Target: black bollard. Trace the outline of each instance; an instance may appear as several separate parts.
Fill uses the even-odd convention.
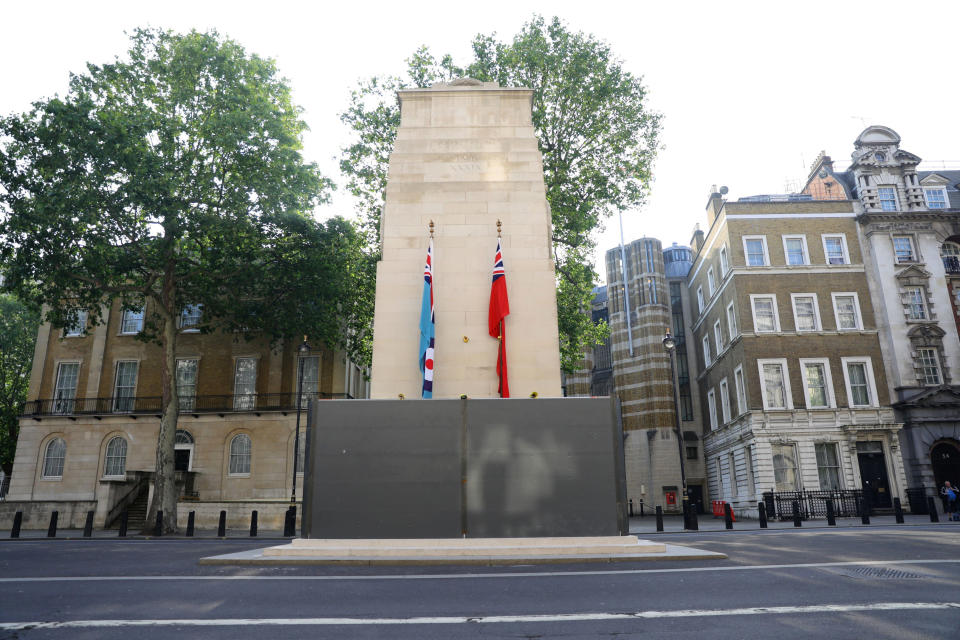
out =
[[[800,506],[799,501],[794,500],[792,503],[793,521],[794,527],[802,527],[802,522],[800,510]]]
[[[226,523],[226,510],[221,510],[219,515],[219,519],[217,537],[225,537]]]
[[[644,502],[642,499],[640,502],[640,516],[643,517],[645,516],[644,509]]]
[[[253,510],[251,515],[250,534],[251,537],[257,537],[258,521],[258,510]]]
[[[826,499],[826,512],[827,522],[829,526],[836,526],[836,522],[834,505],[832,499]]]
[[[895,497],[893,500],[895,515],[895,522],[899,524],[904,524],[904,516],[901,501],[899,497]]]
[[[725,527],[728,531],[733,529],[733,515],[731,505],[728,503],[724,503],[724,515]]]
[[[695,504],[690,503],[688,509],[689,507],[689,526],[690,530],[697,531],[699,530],[697,509]]]
[[[188,520],[186,533],[186,537],[194,537],[195,521],[195,511],[190,511],[188,515]]]
[[[157,537],[161,537],[163,532],[163,511],[158,509],[156,516],[156,520],[153,535]]]
[[[127,533],[128,525],[128,521],[129,515],[128,510],[125,509],[122,513],[121,518],[120,526],[119,528],[118,537],[126,537]]]
[[[768,528],[767,515],[766,510],[766,506],[764,502],[760,501],[758,504],[758,510],[759,526],[764,529]]]
[[[51,517],[48,529],[47,537],[52,538],[56,537],[58,520],[58,511],[54,510],[51,514]]]
[[[94,517],[94,511],[90,509],[87,513],[86,518],[83,534],[83,537],[88,537],[88,538],[92,536],[93,523]]]
[[[868,505],[866,500],[862,501],[858,498],[856,500],[857,510],[860,511],[862,524],[869,525],[870,521]]]
[[[630,517],[634,517],[634,503],[632,499],[632,498],[628,500],[628,513]]]
[[[664,532],[663,519],[663,514],[662,507],[658,505],[656,508],[656,532]]]
[[[17,511],[15,514],[10,536],[12,538],[19,538],[22,522],[23,515],[22,511]]]
[[[939,522],[939,518],[936,506],[935,498],[928,496],[927,499],[927,503],[930,520],[930,522],[935,523]]]
[[[284,532],[283,533],[284,537],[291,537],[295,536],[295,506],[290,506],[287,510],[285,514]]]

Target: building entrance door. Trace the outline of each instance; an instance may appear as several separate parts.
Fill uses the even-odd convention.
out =
[[[860,472],[864,493],[873,507],[884,508],[892,508],[892,503],[882,443],[873,441],[863,441],[857,443],[857,453]]]
[[[950,481],[952,486],[959,486],[960,480],[960,449],[954,444],[950,442],[940,442],[931,449],[931,463],[937,490],[943,485],[945,481]]]
[[[181,449],[175,449],[175,471],[188,471],[190,466],[191,449],[179,448]]]
[[[703,493],[703,485],[693,484],[687,487],[689,503],[694,506],[697,514],[704,514]]]

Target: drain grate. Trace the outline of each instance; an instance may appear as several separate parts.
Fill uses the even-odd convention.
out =
[[[847,577],[864,579],[895,580],[921,579],[930,577],[922,574],[914,573],[901,570],[878,567],[860,567],[841,572]]]

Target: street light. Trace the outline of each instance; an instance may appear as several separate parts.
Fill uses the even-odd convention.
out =
[[[298,367],[297,410],[296,414],[293,473],[291,489],[291,495],[284,535],[295,535],[296,507],[296,479],[299,461],[299,440],[303,382],[304,359],[311,349],[304,335],[304,341],[297,347]]]
[[[675,431],[678,443],[678,449],[682,490],[682,510],[685,529],[691,529],[691,520],[689,513],[689,503],[685,470],[683,443],[683,439],[681,431],[681,422],[674,361],[676,346],[676,340],[671,334],[668,326],[662,343],[670,361],[671,381],[675,410]]]

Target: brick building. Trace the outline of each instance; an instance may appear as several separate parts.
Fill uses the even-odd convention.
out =
[[[904,495],[905,483],[895,421],[854,206],[849,200],[815,200],[810,196],[758,196],[727,203],[715,190],[707,203],[707,233],[695,245],[696,254],[686,288],[693,305],[692,334],[697,356],[697,381],[705,422],[705,455],[711,495],[730,502],[737,512],[754,513],[764,491],[868,489],[876,506],[891,506],[891,497]]]
[[[680,383],[681,427],[686,477],[691,501],[702,509],[705,499],[705,478],[700,448],[701,428],[690,392],[690,353],[685,340],[684,324],[685,303],[680,293],[690,262],[690,249],[675,246],[664,251],[658,239],[641,238],[623,247],[623,254],[626,258],[626,286],[623,275],[621,248],[613,248],[606,253],[607,286],[596,289],[591,311],[594,321],[607,320],[611,338],[586,353],[582,369],[566,379],[566,395],[617,395],[621,401],[628,496],[637,506],[642,501],[648,510],[661,505],[665,511],[679,511],[681,502],[680,449],[675,432],[676,416],[668,357],[662,342],[668,327],[673,326],[677,342],[677,377]]]
[[[145,509],[151,494],[160,412],[160,347],[136,339],[146,314],[113,307],[99,326],[88,326],[82,313],[73,327],[58,331],[46,323],[39,330],[26,408],[21,423],[10,488],[0,518],[7,520],[17,508],[25,510],[25,526],[39,525],[30,518],[48,518],[51,510],[59,509],[61,526],[81,526],[87,509],[96,511],[95,526],[111,526],[125,507]],[[176,436],[175,465],[183,497],[179,515],[185,519],[189,509],[198,511],[198,522],[213,523],[221,508],[241,520],[249,519],[250,509],[258,509],[263,525],[278,527],[291,492],[299,362],[295,343],[273,350],[263,341],[247,341],[242,335],[199,332],[202,310],[194,305],[181,313],[176,372],[181,411]],[[361,372],[340,354],[317,345],[303,360],[304,397],[349,398],[369,395]]]
[[[920,171],[921,158],[900,148],[900,136],[888,127],[870,126],[855,139],[851,165],[845,172],[835,172],[831,158],[823,154],[816,160],[803,191],[818,200],[846,200],[856,211],[857,232],[863,249],[873,309],[880,334],[888,391],[899,422],[905,424],[901,436],[907,479],[912,488],[941,486],[945,480],[960,481],[960,318],[960,171],[940,170]]]

